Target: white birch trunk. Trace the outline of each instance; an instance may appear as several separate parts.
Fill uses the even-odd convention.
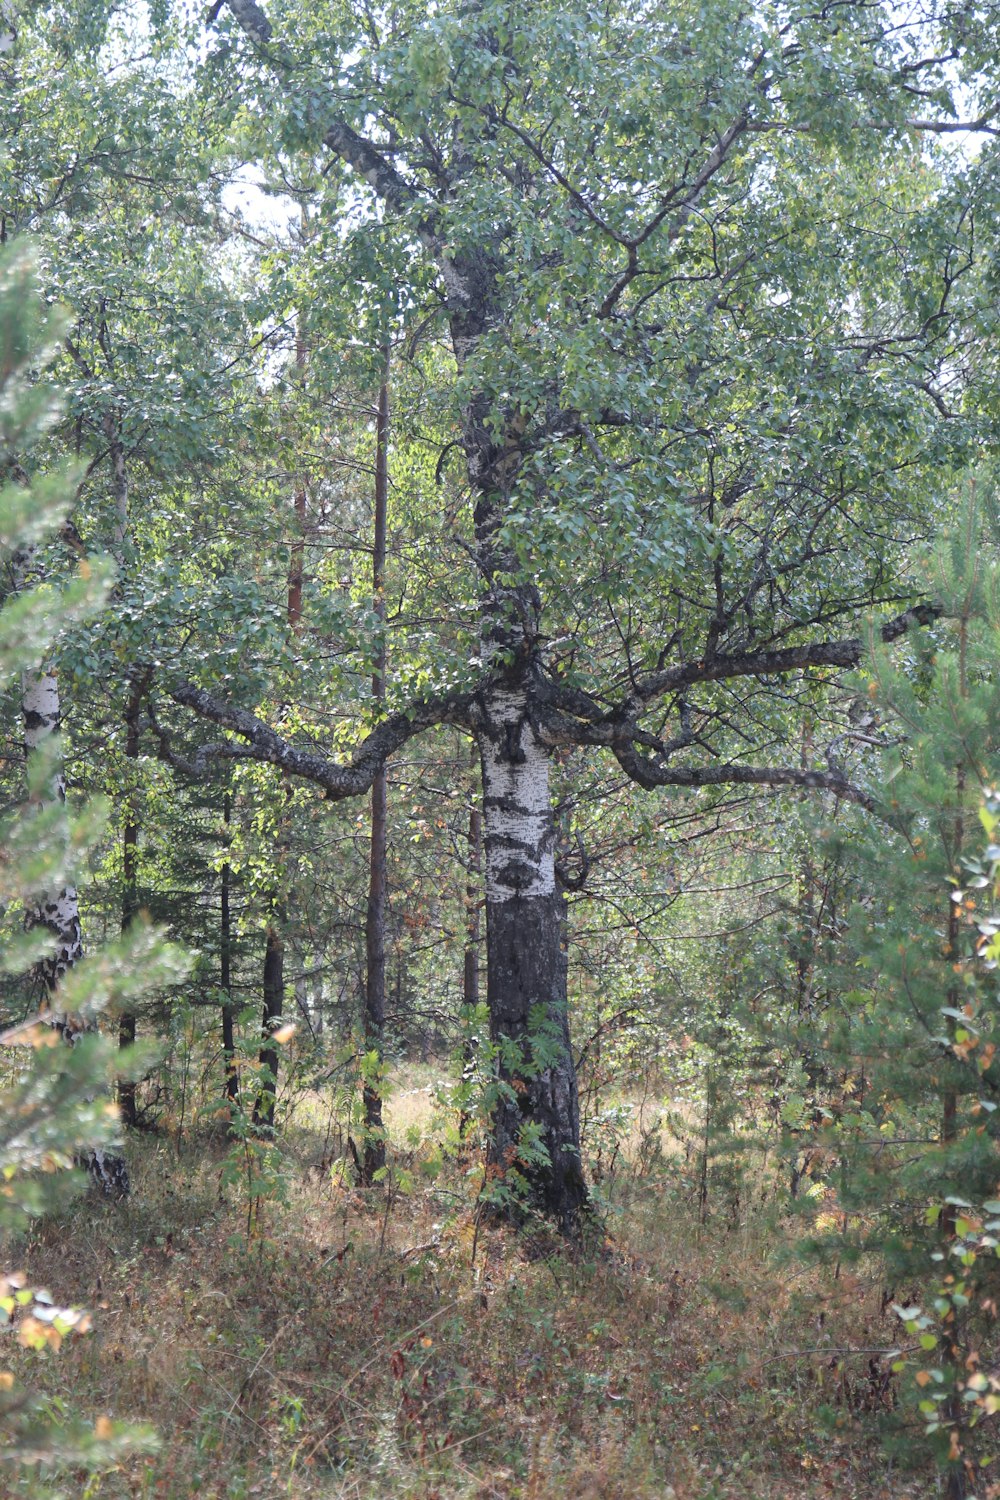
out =
[[[51,1022],[68,1044],[73,1045],[87,1028],[81,1020],[58,1011],[59,987],[64,976],[84,955],[78,898],[75,886],[66,883],[58,888],[32,893],[27,900],[26,925],[30,928],[44,927],[51,933],[54,945],[51,952],[38,966],[39,979],[44,986]],[[65,803],[65,781],[61,757],[52,755],[52,740],[59,732],[61,713],[58,679],[53,669],[45,667],[22,676],[22,707],[24,746],[28,761],[42,757],[50,761],[48,781],[35,796],[45,803]],[[128,1171],[122,1156],[99,1149],[80,1153],[80,1161],[103,1192],[111,1197],[122,1197],[129,1193]],[[18,559],[18,586],[24,588],[32,556],[27,554]]]
[[[514,686],[493,688],[485,697],[486,723],[478,737],[482,763],[487,935],[487,996],[493,1042],[502,1048],[509,1040],[518,1043],[519,1060],[511,1065],[501,1060],[499,1074],[503,1088],[494,1116],[488,1157],[501,1174],[515,1167],[528,1181],[532,1206],[555,1218],[567,1232],[574,1232],[587,1199],[580,1158],[579,1110],[566,1007],[566,961],[562,943],[563,897],[557,888],[554,862],[555,834],[551,803],[548,752],[534,734],[527,714],[527,691]],[[525,1127],[532,1127],[547,1160],[534,1159],[525,1148]],[[544,1049],[544,1066],[539,1059],[538,1049]]]

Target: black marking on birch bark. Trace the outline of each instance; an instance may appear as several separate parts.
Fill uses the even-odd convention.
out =
[[[480,696],[484,722],[478,736],[482,766],[487,898],[502,901],[516,897],[549,895],[554,891],[554,832],[549,785],[548,750],[537,739],[527,713],[526,688],[498,686]]]
[[[56,939],[53,951],[38,963],[37,975],[48,997],[51,1023],[65,1042],[72,1046],[87,1028],[81,1019],[59,1013],[57,1003],[62,979],[84,955],[76,887],[65,885],[57,890],[36,892],[26,904],[25,924],[30,929],[43,926]],[[29,758],[38,754],[57,731],[61,717],[58,682],[53,672],[44,671],[26,675],[22,683],[22,710],[25,752]],[[115,1153],[100,1149],[80,1153],[77,1160],[104,1194],[118,1198],[128,1194],[129,1180],[125,1160]],[[42,800],[62,803],[66,799],[61,764],[42,793]],[[34,705],[45,702],[49,707],[43,713]]]

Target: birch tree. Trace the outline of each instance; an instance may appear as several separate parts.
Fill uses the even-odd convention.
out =
[[[225,43],[209,61],[247,86],[262,132],[277,132],[287,150],[326,148],[331,192],[399,277],[407,310],[446,331],[452,357],[443,397],[455,428],[438,461],[465,497],[469,575],[456,589],[465,612],[465,656],[387,713],[344,762],[289,740],[211,680],[170,682],[171,697],[229,732],[201,758],[252,756],[312,781],[333,799],[364,794],[389,756],[423,729],[449,722],[473,736],[482,765],[488,1004],[499,1079],[490,1152],[495,1175],[518,1169],[532,1203],[571,1230],[586,1200],[566,1003],[550,771],[552,750],[571,744],[607,754],[643,789],[746,785],[824,792],[870,810],[874,798],[818,745],[809,764],[781,744],[782,704],[801,682],[830,683],[862,658],[861,618],[874,609],[886,642],[933,618],[936,608],[901,578],[900,559],[934,512],[934,469],[962,458],[974,440],[975,340],[983,325],[975,201],[990,189],[998,99],[989,67],[989,7],[930,7],[901,26],[894,8],[864,3],[751,12],[737,5],[585,9],[500,3],[350,12],[336,5],[283,10],[279,29],[256,0],[224,0],[210,14]],[[937,148],[959,129],[985,143],[979,155],[957,159]]]

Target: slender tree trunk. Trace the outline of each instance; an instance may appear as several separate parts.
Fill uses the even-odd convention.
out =
[[[307,522],[307,491],[304,484],[300,484],[295,491],[294,502],[295,529],[289,557],[287,620],[294,632],[300,628],[302,618],[305,552],[305,537]],[[305,364],[305,347],[300,335],[296,347],[296,365],[301,370]]]
[[[124,935],[139,912],[138,879],[139,841],[140,828],[136,806],[137,787],[130,783],[123,835],[123,880],[121,926]],[[126,730],[125,755],[130,767],[130,782],[135,774],[135,765],[139,756],[139,713],[143,684],[136,676],[131,683],[125,718]],[[119,1079],[117,1088],[120,1113],[124,1126],[134,1128],[138,1122],[135,1080]],[[122,1049],[132,1046],[136,1039],[136,1018],[133,1012],[123,1012],[119,1019],[119,1044]]]
[[[271,1039],[283,1014],[284,1000],[284,912],[276,902],[267,930],[263,974],[263,1042],[259,1055],[259,1063],[266,1076],[254,1108],[254,1123],[269,1130],[274,1129],[275,1105],[279,1065],[278,1046]]]
[[[366,915],[366,969],[364,1035],[366,1053],[376,1055],[379,1071],[383,1061],[385,1008],[386,826],[387,821],[386,778],[384,770],[378,773],[372,786],[369,888]],[[363,1082],[363,1098],[365,1137],[361,1178],[365,1185],[371,1185],[376,1173],[385,1166],[386,1156],[379,1077],[368,1074]]]
[[[465,945],[463,959],[463,1006],[469,1019],[469,1026],[463,1046],[463,1074],[471,1078],[478,1041],[471,1025],[471,1017],[480,1000],[480,961],[482,893],[482,823],[481,790],[477,783],[470,787],[471,796],[468,821],[465,899]],[[459,1124],[459,1136],[464,1139],[469,1123],[469,1113],[463,1110]],[[471,762],[473,775],[477,769],[478,747],[473,744]]]
[[[283,902],[274,897],[266,935],[262,987],[263,991],[262,1042],[258,1062],[271,1081],[261,1090],[254,1107],[253,1120],[273,1130],[279,1062],[278,1048],[271,1039],[283,1015],[284,1003],[285,910]],[[304,569],[308,498],[305,482],[297,486],[294,497],[294,533],[288,565],[286,619],[291,630],[297,635],[301,627],[303,608]],[[284,780],[285,807],[279,817],[275,844],[278,863],[283,865],[287,857],[288,827],[287,804],[291,795],[290,785]],[[305,369],[308,355],[300,326],[297,334],[295,364],[300,378]]]
[[[385,997],[385,943],[387,872],[387,787],[385,767],[380,768],[373,782],[371,795],[370,863],[366,924],[366,972],[364,1028],[366,1053],[376,1055],[380,1074],[384,1051]],[[389,355],[387,350],[377,406],[373,555],[373,611],[377,619],[378,641],[372,675],[372,696],[377,705],[385,704],[386,686],[385,596],[384,589],[388,495]],[[361,1175],[363,1183],[369,1186],[385,1164],[386,1154],[379,1078],[367,1075],[363,1084],[365,1139]]]
[[[121,929],[124,935],[138,913],[138,873],[140,828],[136,804],[137,796],[136,778],[140,744],[139,717],[142,694],[147,679],[140,669],[134,667],[129,676],[125,715],[125,754],[129,781],[122,838],[123,880],[121,911]],[[124,568],[128,551],[129,499],[128,473],[120,417],[110,410],[105,414],[104,429],[109,447],[112,489],[115,503],[114,531],[116,560],[120,569]],[[134,1128],[138,1121],[135,1081],[123,1078],[118,1080],[117,1095],[121,1118],[126,1127]],[[123,1012],[119,1018],[119,1046],[128,1049],[136,1041],[136,1018],[133,1012]]]
[[[468,1010],[477,1007],[480,996],[480,959],[482,892],[482,812],[479,789],[474,786],[470,804],[467,837],[467,855],[465,901],[465,941],[463,971],[463,1004]],[[472,753],[472,764],[474,770],[477,752],[475,747]]]
[[[945,1402],[943,1416],[951,1431],[952,1444],[960,1450],[965,1428],[963,1404],[960,1393],[963,1371],[963,1336],[961,1307],[957,1299],[952,1306],[950,1319],[944,1327],[943,1356],[953,1387]],[[956,879],[960,878],[965,832],[964,806],[966,793],[966,767],[961,763],[957,766],[955,784],[956,810],[953,823],[950,862]],[[965,1457],[949,1464],[945,1479],[945,1500],[965,1500],[971,1493]],[[956,1142],[958,1135],[958,1095],[954,1088],[946,1090],[942,1101],[941,1142],[946,1148]],[[948,900],[947,951],[953,965],[958,968],[961,938],[960,907],[954,900]],[[968,619],[964,615],[959,622],[959,692],[964,699],[967,695],[967,653]],[[944,1203],[940,1221],[946,1256],[957,1231],[957,1211],[954,1203]],[[948,1008],[953,1012],[962,1008],[959,988],[955,984],[947,993]],[[948,1037],[954,1043],[956,1023],[953,1014],[947,1018]]]
[[[222,1006],[222,1040],[225,1075],[225,1092],[228,1099],[235,1103],[239,1096],[239,1077],[235,1059],[234,1008],[232,1001],[232,978],[231,974],[232,956],[231,901],[231,867],[228,856],[231,815],[231,794],[228,787],[224,794],[223,811],[227,856],[221,870],[220,911],[220,988],[228,998]]]

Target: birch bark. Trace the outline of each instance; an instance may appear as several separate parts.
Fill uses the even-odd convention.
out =
[[[525,689],[498,688],[485,699],[485,723],[477,738],[482,762],[487,944],[487,997],[492,1041],[498,1047],[500,1088],[488,1150],[488,1163],[500,1175],[516,1165],[530,1185],[530,1203],[572,1234],[588,1198],[581,1164],[579,1106],[568,1024],[565,957],[561,940],[562,897],[556,886],[554,857],[555,839],[547,750],[536,737],[528,718],[528,698]],[[524,1150],[527,1133],[543,1151]]]
[[[44,988],[52,1023],[67,1043],[73,1046],[86,1029],[82,1020],[57,1010],[60,981],[84,955],[78,898],[75,886],[66,883],[58,888],[34,893],[25,913],[28,928],[45,927],[52,935],[55,947],[38,966],[38,976]],[[30,765],[31,760],[49,762],[50,772],[41,792],[35,794],[42,802],[65,804],[65,780],[61,758],[53,755],[53,737],[58,734],[61,716],[58,680],[53,669],[44,667],[37,672],[25,674],[22,683],[22,710],[25,753]],[[80,1161],[97,1185],[108,1197],[125,1197],[130,1189],[127,1165],[120,1154],[99,1149],[81,1152]],[[27,558],[20,572],[19,587],[25,583],[28,566]]]

